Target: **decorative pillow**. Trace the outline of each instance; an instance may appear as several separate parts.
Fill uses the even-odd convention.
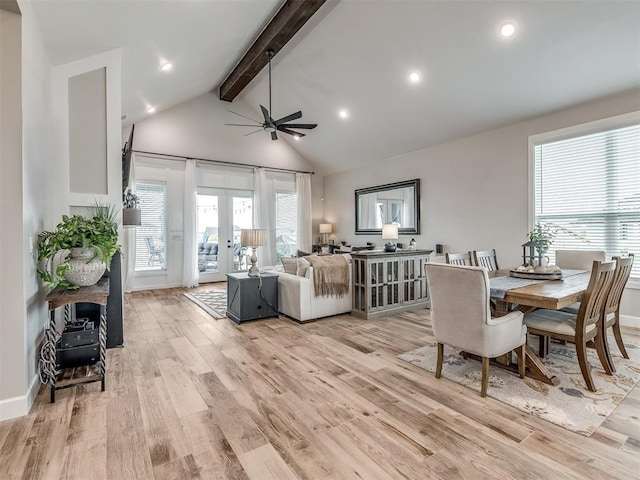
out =
[[[297,268],[296,275],[303,277],[305,277],[310,266],[310,263],[303,257],[297,259]]]
[[[297,265],[298,259],[296,258],[282,257],[281,259],[285,274],[286,273],[290,273],[288,274],[296,275],[297,273]]]
[[[311,255],[311,252],[305,252],[301,250],[297,250],[297,257],[302,257],[306,256]]]

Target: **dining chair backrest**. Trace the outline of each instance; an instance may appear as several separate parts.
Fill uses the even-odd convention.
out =
[[[615,271],[610,290],[606,300],[604,311],[604,318],[606,319],[607,315],[611,313],[615,313],[619,308],[622,295],[627,282],[630,276],[634,259],[634,254],[629,254],[629,256],[624,258],[614,256],[613,259],[616,263]]]
[[[482,267],[451,265],[439,263],[426,263],[425,269],[429,286],[431,302],[431,320],[434,335],[439,342],[457,346],[468,351],[475,351],[484,344],[485,327],[491,317],[490,312],[490,290],[487,272]]]
[[[579,336],[587,332],[589,326],[598,323],[602,316],[607,298],[614,276],[616,266],[616,262],[606,262],[594,261],[592,265],[590,278],[588,286],[582,298],[576,320],[576,336]]]
[[[555,250],[555,263],[561,268],[567,269],[590,270],[594,261],[606,262],[606,253],[601,250]]]
[[[473,262],[475,266],[480,266],[485,268],[489,271],[494,271],[499,270],[497,261],[497,257],[495,249],[485,251],[472,251]]]
[[[471,253],[469,252],[457,254],[451,254],[447,252],[445,255],[445,259],[446,263],[451,265],[468,266],[473,266],[473,262],[471,257]]]

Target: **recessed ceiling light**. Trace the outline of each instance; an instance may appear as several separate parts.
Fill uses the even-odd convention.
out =
[[[294,135],[293,138],[298,141],[300,140],[300,136],[298,135]]]
[[[503,37],[511,37],[515,32],[515,26],[512,22],[508,22],[504,24],[500,27],[500,32]]]
[[[163,63],[160,67],[161,70],[165,72],[167,72],[171,70],[173,66],[172,63],[166,62],[168,63]]]
[[[344,119],[348,118],[349,114],[347,110],[343,109],[341,109],[338,113],[339,117]]]
[[[152,106],[151,106],[146,109],[147,113],[151,114],[155,112],[156,110],[156,108]]]
[[[411,72],[408,77],[410,82],[413,83],[418,83],[421,79],[421,77],[419,73],[417,72]]]

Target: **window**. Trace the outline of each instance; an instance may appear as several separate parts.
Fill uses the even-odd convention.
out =
[[[608,256],[623,255],[630,253],[640,254],[640,125],[632,125],[555,141],[534,141],[534,173],[535,185],[534,202],[535,222],[548,224],[558,233],[550,249],[551,254],[557,249],[605,250]],[[640,277],[640,261],[635,261],[632,273],[632,277]]]
[[[291,192],[276,192],[276,261],[279,263],[282,257],[290,257],[297,255],[297,197],[295,193]]]
[[[136,193],[140,199],[139,206],[141,210],[141,226],[136,228],[136,238],[135,271],[162,270],[166,269],[166,247],[165,243],[166,221],[166,184],[157,182],[136,182]]]

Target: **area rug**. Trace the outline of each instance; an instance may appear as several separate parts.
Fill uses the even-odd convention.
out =
[[[227,297],[226,292],[214,291],[200,291],[202,292],[184,293],[184,295],[204,310],[210,315],[215,318],[223,318],[226,316],[227,304]]]
[[[587,391],[578,363],[574,345],[562,345],[551,341],[550,352],[542,361],[548,369],[560,379],[559,386],[552,386],[530,378],[520,379],[517,375],[493,366],[489,369],[488,396],[528,413],[585,436],[590,436],[615,409],[640,380],[640,346],[625,342],[630,359],[624,359],[618,352],[615,340],[611,337],[609,342],[616,369],[614,376],[605,375],[594,349],[588,349],[588,358],[592,368],[591,372],[596,388],[596,392]],[[458,350],[445,345],[442,377],[480,392],[481,362],[470,359],[462,359]],[[437,355],[437,345],[435,341],[398,357],[430,372],[435,372]],[[533,341],[530,345],[537,353],[537,337],[532,337]]]

